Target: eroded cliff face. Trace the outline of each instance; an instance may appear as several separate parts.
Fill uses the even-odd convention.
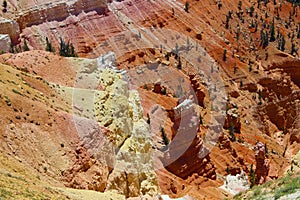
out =
[[[8,91],[15,85],[23,93],[22,100],[29,103],[25,107],[30,116],[25,116],[25,109],[15,106],[26,104],[14,97],[10,103],[4,96],[2,103],[4,105],[12,103],[14,109],[2,109],[3,122],[12,124],[5,127],[6,133],[3,137],[4,152],[23,157],[36,169],[42,173],[44,165],[49,171],[43,176],[61,181],[69,187],[102,191],[115,191],[128,197],[143,194],[155,194],[157,190],[157,181],[150,159],[151,145],[158,152],[165,146],[158,126],[163,125],[170,141],[169,150],[162,157],[166,167],[157,172],[161,191],[174,197],[190,194],[197,197],[224,198],[223,192],[217,189],[229,174],[234,175],[244,170],[249,175],[249,165],[254,164],[261,177],[258,183],[281,176],[290,165],[291,157],[299,151],[299,59],[289,55],[292,40],[287,40],[285,52],[274,49],[277,42],[270,42],[269,48],[261,48],[259,31],[255,32],[249,25],[257,19],[249,15],[248,8],[253,5],[259,18],[265,20],[257,23],[259,28],[271,24],[272,18],[276,20],[276,29],[282,31],[286,38],[291,36],[297,25],[291,20],[289,29],[284,26],[293,8],[289,2],[283,2],[279,20],[274,13],[280,7],[270,2],[265,5],[257,5],[257,2],[243,2],[240,9],[236,1],[222,1],[222,7],[218,10],[218,4],[207,0],[190,2],[190,12],[184,11],[184,1],[146,1],[136,0],[112,1],[105,5],[98,1],[55,1],[39,2],[35,8],[35,1],[12,1],[8,4],[14,4],[17,9],[21,30],[21,38],[26,38],[31,49],[45,49],[45,36],[49,38],[57,48],[60,36],[73,43],[79,55],[94,58],[113,47],[116,52],[127,51],[139,40],[146,38],[147,42],[158,45],[150,49],[127,52],[122,56],[118,65],[110,64],[106,67],[107,55],[96,60],[78,59],[65,59],[40,51],[33,51],[21,54],[8,54],[1,56],[1,62],[8,64],[25,73],[40,76],[51,82],[61,85],[82,88],[73,95],[77,100],[65,105],[52,96],[53,91],[46,93],[45,85],[22,75],[23,79],[33,85],[40,92],[26,94],[26,84],[20,83],[3,70],[5,86],[10,86]],[[25,151],[30,142],[20,142],[28,135],[32,136],[29,141],[37,142],[44,136],[59,139],[54,142],[55,149],[60,149],[59,142],[64,144],[63,161],[69,165],[56,167],[62,158],[56,153],[50,160],[38,156],[28,159],[31,151]],[[162,43],[172,43],[171,48],[175,48],[178,37],[168,37],[170,32],[156,31],[155,28],[159,30],[164,28],[174,30],[183,35],[184,42],[178,47],[181,54],[185,52],[189,40],[192,49],[202,46],[206,51],[196,50],[196,65],[190,65],[187,60],[182,59],[182,69],[177,69],[178,62],[171,50],[164,51],[158,46]],[[197,113],[187,111],[187,120],[175,114],[174,108],[183,101],[176,94],[177,85],[171,83],[175,78],[192,86],[198,102]],[[227,110],[224,122],[211,125],[216,129],[221,130],[222,134],[205,134],[210,124],[210,111]],[[197,67],[203,63],[209,75],[220,74],[220,84],[211,87],[204,81]],[[211,90],[217,90],[223,86],[228,94],[223,107],[212,106],[211,102],[220,97],[220,93],[212,95]],[[128,82],[122,78],[122,72],[116,68],[132,69],[131,74],[127,74],[131,80],[136,81],[139,95],[134,91],[128,90]],[[202,157],[201,152],[208,153],[203,141],[211,135],[217,139],[207,156]],[[35,116],[31,118],[30,105],[43,104],[38,110],[43,110],[43,117]],[[144,107],[144,119],[149,113],[151,131],[155,144],[150,143],[148,124],[142,119],[141,103]],[[258,140],[268,147],[268,152],[255,154],[254,148]],[[229,12],[233,12],[229,28],[224,27],[225,17]],[[35,123],[42,124],[43,128],[32,129],[32,133],[21,130],[35,125]],[[47,152],[47,142],[35,146],[40,151]],[[180,92],[186,91],[185,97],[188,99],[193,90],[181,87]],[[212,65],[204,59],[211,55],[217,62]],[[121,34],[111,40],[107,39],[129,29],[131,35]],[[196,123],[199,113],[203,114],[203,125]],[[71,66],[83,65],[84,69],[79,72]],[[71,117],[69,106],[72,104],[76,117]],[[63,87],[57,90],[63,94],[63,90],[70,92],[68,88]],[[198,131],[189,137],[191,127]],[[14,92],[5,92],[5,96],[13,97]],[[77,124],[76,130],[70,125],[74,120]],[[54,166],[50,165],[51,160],[58,160]],[[166,114],[166,110],[174,112],[172,116]],[[67,135],[66,139],[60,139],[60,134]],[[299,21],[299,15],[294,17],[294,21]],[[227,56],[224,60],[224,50],[227,50]],[[7,81],[8,77],[18,83]],[[241,35],[236,35],[237,30],[241,30]],[[270,162],[265,164],[266,155]],[[188,148],[182,148],[187,141]],[[152,27],[144,32],[144,27]],[[151,63],[150,67],[140,67]],[[300,41],[294,37],[295,44]],[[58,115],[60,120],[53,121]],[[192,57],[192,53],[187,53],[188,57]],[[162,94],[162,90],[166,90],[166,95]],[[14,124],[19,126],[16,132]],[[68,144],[68,138],[74,139]],[[259,148],[258,152],[263,152],[263,148]],[[28,124],[23,127],[20,122]],[[267,9],[269,16],[264,15]],[[172,69],[167,72],[161,69]],[[187,38],[195,38],[193,42]],[[97,82],[90,81],[93,77]],[[187,126],[180,126],[184,122]]]
[[[203,140],[198,133],[199,122],[195,109],[191,100],[186,100],[174,108],[174,115],[172,118],[174,124],[172,129],[173,133],[172,141],[165,151],[162,161],[168,170],[183,179],[186,179],[191,176],[195,175],[210,179],[216,179],[216,175],[214,166],[210,160],[210,156],[208,154],[208,150],[204,144]]]
[[[17,14],[16,19],[21,29],[25,29],[24,28],[29,26],[38,25],[47,21],[63,21],[68,17],[72,15],[76,16],[83,12],[96,11],[98,14],[103,15],[107,12],[106,0],[78,0],[74,1],[68,0],[70,1],[60,1],[48,2],[23,10]]]
[[[79,70],[77,83],[78,87],[83,88],[75,91],[74,100],[74,108],[79,116],[85,116],[97,123],[100,127],[93,130],[90,129],[95,126],[92,122],[85,125],[82,121],[75,120],[79,127],[78,131],[83,141],[84,147],[99,161],[104,165],[104,169],[110,171],[105,178],[100,181],[99,191],[113,191],[128,197],[135,197],[141,195],[148,195],[153,196],[158,194],[158,188],[157,177],[154,170],[152,154],[152,140],[150,132],[150,127],[143,118],[143,110],[137,90],[130,90],[127,82],[124,78],[125,71],[117,70],[115,66],[115,54],[111,52],[109,54],[101,56],[98,59],[92,60],[83,65],[83,69]],[[84,99],[87,103],[79,103],[83,101],[79,98],[83,94],[85,89],[89,89],[90,93],[85,93]],[[89,110],[89,112],[84,112],[84,110]],[[97,88],[97,90],[92,89]]]
[[[128,90],[128,84],[126,81],[122,80],[120,75],[116,74],[113,70],[105,69],[100,79],[100,84],[104,87],[104,92],[96,98],[96,118],[99,123],[110,130],[106,136],[114,145],[116,155],[114,155],[114,164],[108,178],[106,191],[112,190],[124,195],[127,197],[133,197],[147,194],[152,196],[158,193],[157,178],[154,169],[152,158],[152,139],[150,133],[150,127],[143,118],[143,111],[137,91],[132,91]]]

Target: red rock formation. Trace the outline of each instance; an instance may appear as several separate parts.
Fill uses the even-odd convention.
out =
[[[193,174],[197,174],[197,176],[201,176],[212,179],[216,179],[216,175],[215,170],[213,165],[210,161],[209,155],[207,155],[208,151],[204,145],[203,146],[203,141],[197,133],[198,128],[199,124],[197,120],[198,118],[190,101],[186,100],[174,109],[174,125],[172,130],[175,136],[169,146],[167,151],[165,152],[164,157],[162,161],[168,170],[174,174],[184,179],[186,179]]]
[[[241,124],[238,112],[239,111],[235,108],[233,108],[227,111],[227,115],[225,120],[223,128],[227,129],[231,128],[232,125],[234,129],[234,131],[239,133],[241,128]]]
[[[255,169],[256,179],[256,183],[258,184],[262,184],[265,182],[269,172],[269,168],[270,162],[267,158],[266,160],[266,151],[264,143],[258,142],[254,148],[255,152],[256,170]]]
[[[63,177],[63,179],[66,183],[66,186],[69,187],[79,189],[87,189],[92,190],[99,191],[103,192],[105,190],[107,181],[108,171],[107,167],[106,167],[99,163],[96,159],[92,159],[90,155],[89,155],[84,147],[79,147],[75,150],[76,158],[76,159],[71,168],[67,170],[62,173]]]
[[[204,107],[204,103],[205,93],[203,90],[204,89],[200,87],[200,85],[199,81],[195,79],[195,75],[191,75],[189,76],[192,87],[194,91],[199,105],[203,107]]]

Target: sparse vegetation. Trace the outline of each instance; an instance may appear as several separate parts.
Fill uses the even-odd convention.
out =
[[[276,180],[269,181],[262,185],[253,185],[250,190],[243,193],[241,193],[235,196],[234,199],[242,200],[243,199],[278,199],[294,193],[300,189],[300,178],[299,174],[295,174],[297,175],[287,175],[284,177],[280,178]],[[250,169],[250,182],[255,182],[254,171],[251,164]]]

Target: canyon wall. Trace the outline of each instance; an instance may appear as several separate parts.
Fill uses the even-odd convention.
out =
[[[36,6],[28,10],[25,10],[19,13],[17,17],[16,16],[16,21],[19,23],[20,29],[31,26],[36,25],[43,23],[47,21],[61,21],[72,15],[77,15],[83,12],[95,11],[99,14],[103,14],[104,15],[107,11],[106,1],[102,0],[94,0],[96,1],[88,0],[80,0],[76,1],[71,1],[63,2],[65,1],[50,3],[43,5]]]

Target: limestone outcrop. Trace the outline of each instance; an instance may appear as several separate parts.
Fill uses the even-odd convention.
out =
[[[105,137],[111,142],[115,151],[115,155],[110,155],[114,158],[112,162],[113,166],[109,166],[111,171],[108,177],[106,191],[114,191],[127,197],[133,197],[147,194],[152,196],[158,194],[158,187],[157,178],[154,169],[152,159],[152,144],[150,134],[150,127],[143,118],[143,111],[137,90],[128,90],[128,83],[122,79],[122,73],[117,73],[118,71],[111,66],[103,69],[99,79],[102,91],[97,91],[95,95],[95,117],[99,124],[109,130],[105,133]],[[105,63],[105,58],[104,60],[98,63]],[[107,57],[108,61],[111,57],[111,56]]]
[[[235,175],[227,175],[226,177],[226,181],[225,181],[223,186],[220,187],[225,190],[234,195],[238,194],[239,193],[249,189],[250,187],[250,185],[248,181],[248,178],[245,172],[243,171],[240,172],[242,173]]]

